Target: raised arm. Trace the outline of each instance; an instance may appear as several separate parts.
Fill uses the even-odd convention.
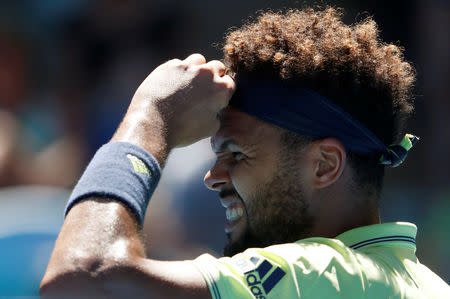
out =
[[[206,283],[198,270],[188,261],[167,262],[147,259],[141,238],[140,226],[135,214],[124,204],[114,199],[95,197],[89,197],[73,205],[68,213],[58,238],[40,289],[41,296],[59,298],[79,296],[118,298],[211,298]],[[135,93],[124,119],[111,141],[119,141],[128,142],[142,147],[154,156],[162,168],[171,149],[179,146],[186,145],[213,134],[218,128],[217,112],[227,105],[234,90],[234,81],[226,75],[224,65],[217,61],[206,62],[205,58],[199,54],[194,54],[182,61],[177,59],[169,61],[158,67],[148,76]]]

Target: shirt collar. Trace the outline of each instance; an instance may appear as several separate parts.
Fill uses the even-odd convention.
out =
[[[376,246],[391,247],[403,247],[408,248],[414,251],[416,250],[416,239],[417,228],[414,224],[405,222],[394,222],[390,223],[385,223],[359,227],[345,232],[337,236],[336,239],[340,240],[347,246],[355,250],[365,248]]]

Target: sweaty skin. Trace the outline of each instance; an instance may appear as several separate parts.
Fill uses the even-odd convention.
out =
[[[360,195],[358,190],[352,190],[347,187],[351,184],[351,169],[345,166],[345,151],[343,146],[336,138],[327,138],[306,144],[294,149],[284,145],[281,138],[283,130],[233,108],[226,108],[220,112],[220,129],[211,139],[212,148],[217,157],[216,163],[205,176],[204,181],[210,190],[218,191],[222,206],[226,208],[227,222],[225,226],[228,242],[224,249],[224,256],[231,256],[252,247],[266,247],[274,244],[287,243],[314,236],[331,238],[350,228],[379,222],[376,208],[370,209],[366,196]],[[239,209],[243,211],[240,216]]]
[[[222,202],[231,212],[226,229],[229,236],[228,255],[252,246],[263,246],[279,242],[287,242],[310,236],[333,237],[351,228],[379,222],[376,204],[371,206],[367,198],[351,187],[352,170],[346,165],[346,150],[336,138],[327,138],[313,142],[301,150],[293,151],[287,158],[282,149],[279,129],[240,112],[225,108],[235,89],[234,79],[225,74],[225,66],[217,60],[208,62],[199,54],[194,54],[183,60],[171,60],[155,69],[138,88],[122,122],[111,140],[129,142],[141,146],[151,153],[163,167],[171,149],[192,143],[217,132],[212,139],[212,146],[217,155],[217,162],[204,179],[211,189],[218,191]],[[188,261],[165,262],[147,259],[135,217],[123,204],[108,199],[88,198],[73,207],[67,215],[59,235],[40,289],[42,297],[61,298],[75,296],[118,298],[211,298],[207,285],[199,271]]]
[[[228,238],[228,243],[224,249],[224,255],[231,256],[251,247],[264,247],[278,243],[295,241],[308,235],[312,220],[308,210],[309,205],[305,199],[303,183],[300,179],[303,175],[297,166],[305,164],[304,160],[306,156],[300,155],[295,157],[286,150],[280,138],[282,130],[253,117],[232,108],[227,108],[220,112],[221,125],[219,130],[211,139],[211,146],[217,157],[216,163],[205,176],[204,180],[206,185],[212,190],[219,191],[222,205],[226,208],[227,220],[225,228]]]
[[[206,283],[198,270],[189,262],[166,262],[147,259],[136,220],[132,213],[120,203],[106,199],[89,198],[71,208],[66,218],[56,243],[45,275],[41,283],[40,292],[42,297],[61,298],[75,296],[118,298],[211,298]],[[154,155],[162,167],[171,149],[192,143],[213,134],[219,127],[218,112],[226,106],[235,89],[234,80],[226,74],[224,65],[218,61],[207,62],[201,54],[194,54],[182,61],[177,59],[169,61],[158,67],[148,76],[135,93],[124,119],[111,141],[127,141],[141,146]]]

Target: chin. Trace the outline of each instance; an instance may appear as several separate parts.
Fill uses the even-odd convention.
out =
[[[238,238],[233,238],[233,234],[227,234],[228,241],[223,250],[223,256],[231,257],[246,250],[250,248],[261,248],[265,242],[262,242],[253,237],[253,235],[247,230]]]
[[[229,241],[225,246],[223,249],[223,256],[227,257],[231,257],[246,250],[248,248],[241,248],[241,247],[238,243]]]

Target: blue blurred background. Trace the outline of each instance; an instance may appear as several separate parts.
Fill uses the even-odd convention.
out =
[[[224,34],[230,27],[237,26],[260,9],[299,8],[309,4],[329,4],[345,8],[345,22],[351,23],[372,15],[380,27],[382,40],[404,46],[406,59],[411,61],[418,72],[416,111],[408,130],[421,137],[421,141],[411,154],[403,167],[388,170],[381,206],[382,221],[410,221],[418,225],[418,258],[446,281],[450,281],[450,132],[448,128],[450,109],[450,61],[450,0],[311,1],[203,0],[178,1],[174,0],[130,1],[108,0],[17,0],[0,1],[0,296],[35,295],[62,220],[67,195],[96,149],[109,140],[120,121],[137,86],[156,66],[174,57],[182,59],[194,52],[202,53],[208,59],[222,59],[221,46]],[[145,228],[148,255],[153,258],[170,259],[191,259],[206,251],[219,257],[225,240],[223,229],[225,217],[216,194],[203,186],[202,177],[214,159],[206,139],[189,147],[175,150],[170,157],[162,179],[148,210]]]

